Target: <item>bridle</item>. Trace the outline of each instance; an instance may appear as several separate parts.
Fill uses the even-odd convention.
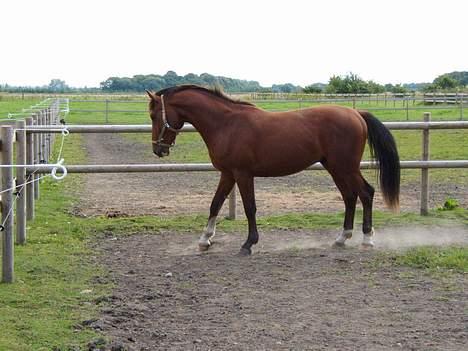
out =
[[[164,94],[159,97],[161,98],[162,112],[162,127],[159,133],[157,140],[152,140],[152,143],[157,145],[158,146],[169,148],[173,147],[175,144],[175,138],[174,141],[170,144],[164,143],[164,135],[166,131],[167,130],[171,131],[177,134],[181,131],[182,127],[178,129],[171,127],[168,122],[166,115],[166,111],[164,103]]]

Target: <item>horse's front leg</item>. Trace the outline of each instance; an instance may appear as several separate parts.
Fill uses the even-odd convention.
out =
[[[248,220],[248,227],[249,229],[247,241],[243,244],[240,251],[240,255],[246,256],[251,254],[251,247],[258,242],[259,238],[256,222],[256,207],[254,189],[254,178],[247,174],[236,174],[236,180],[242,199],[246,216]]]
[[[211,245],[210,239],[215,235],[216,227],[216,219],[221,208],[225,200],[233,188],[235,182],[234,178],[231,174],[223,172],[221,175],[218,187],[212,201],[210,208],[210,213],[207,225],[204,232],[201,236],[198,243],[200,251],[204,251],[208,250]]]

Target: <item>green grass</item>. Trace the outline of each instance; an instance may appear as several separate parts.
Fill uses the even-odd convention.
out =
[[[147,97],[146,96],[133,96],[120,99],[126,102],[119,102],[114,99],[109,99],[107,105],[105,100],[100,101],[94,99],[90,101],[80,98],[80,100],[74,99],[70,99],[70,108],[71,112],[67,120],[68,123],[73,124],[106,124],[149,124],[150,122],[148,111]],[[79,110],[91,111],[93,110],[97,112],[80,112]],[[141,111],[139,112],[116,112],[118,111]],[[106,114],[106,108],[108,112]]]
[[[432,112],[432,120],[436,121],[447,120],[460,120],[460,109],[455,106],[448,106],[445,108],[440,108],[440,106],[426,105],[419,103],[413,104],[410,102],[408,111],[400,109],[407,107],[400,102],[396,102],[395,104],[388,102],[386,106],[381,100],[379,103],[372,101],[371,103],[365,101],[356,103],[355,108],[363,110],[368,110],[375,115],[382,121],[422,121],[423,112]],[[283,111],[292,110],[323,105],[328,105],[331,103],[322,103],[290,101],[263,101],[255,103],[261,108],[272,111]],[[352,102],[338,102],[332,104],[337,104],[342,106],[353,107]],[[466,116],[466,111],[463,112]]]
[[[98,276],[104,276],[106,271],[92,264],[91,257],[94,253],[88,245],[93,233],[93,224],[70,215],[68,211],[73,201],[73,197],[68,190],[77,186],[77,178],[69,177],[59,183],[47,177],[41,187],[41,198],[36,205],[36,219],[28,224],[28,240],[27,245],[15,247],[15,284],[0,284],[0,350],[51,350],[55,347],[66,349],[73,346],[84,345],[96,334],[86,329],[75,331],[75,327],[81,321],[89,319],[96,314],[96,305],[89,303],[108,291],[106,286],[97,284],[92,280]],[[84,157],[80,148],[81,143],[79,135],[68,136],[66,151],[73,150],[73,154],[78,160]]]
[[[4,119],[8,118],[8,113],[16,113],[20,112],[24,109],[28,108],[40,102],[42,100],[39,98],[30,98],[30,97],[23,99],[13,99],[0,96],[0,119]]]
[[[433,247],[420,247],[418,248],[412,248],[403,254],[396,256],[395,260],[396,264],[409,266],[433,271],[450,270],[463,273],[468,273],[468,247],[449,247],[445,248]]]

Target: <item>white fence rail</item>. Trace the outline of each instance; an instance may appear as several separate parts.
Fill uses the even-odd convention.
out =
[[[144,125],[141,124],[137,125],[69,125],[65,128],[71,133],[147,133],[151,132],[151,125]],[[391,130],[415,130],[438,129],[468,129],[468,121],[449,121],[441,122],[437,121],[433,122],[427,121],[429,122],[383,122],[384,125]],[[40,125],[39,125],[28,129],[28,133],[62,133],[63,127]],[[185,124],[182,129],[182,132],[196,132],[195,128],[189,124]]]

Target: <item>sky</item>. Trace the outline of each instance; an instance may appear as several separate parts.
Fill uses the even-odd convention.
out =
[[[58,0],[1,0],[0,12],[0,83],[21,86],[34,86],[47,85],[51,79],[62,79],[72,87],[96,87],[110,76],[129,77],[139,74],[165,74],[169,69],[181,75],[207,73],[241,79],[258,81],[263,86],[286,83],[304,86],[316,82],[327,82],[332,75],[344,75],[352,72],[364,79],[384,83],[432,82],[435,77],[446,72],[468,70],[468,23],[466,19],[468,0],[393,0],[389,1],[369,0],[290,0],[286,1],[266,0],[192,0],[133,0],[129,1],[87,0],[72,1]]]

